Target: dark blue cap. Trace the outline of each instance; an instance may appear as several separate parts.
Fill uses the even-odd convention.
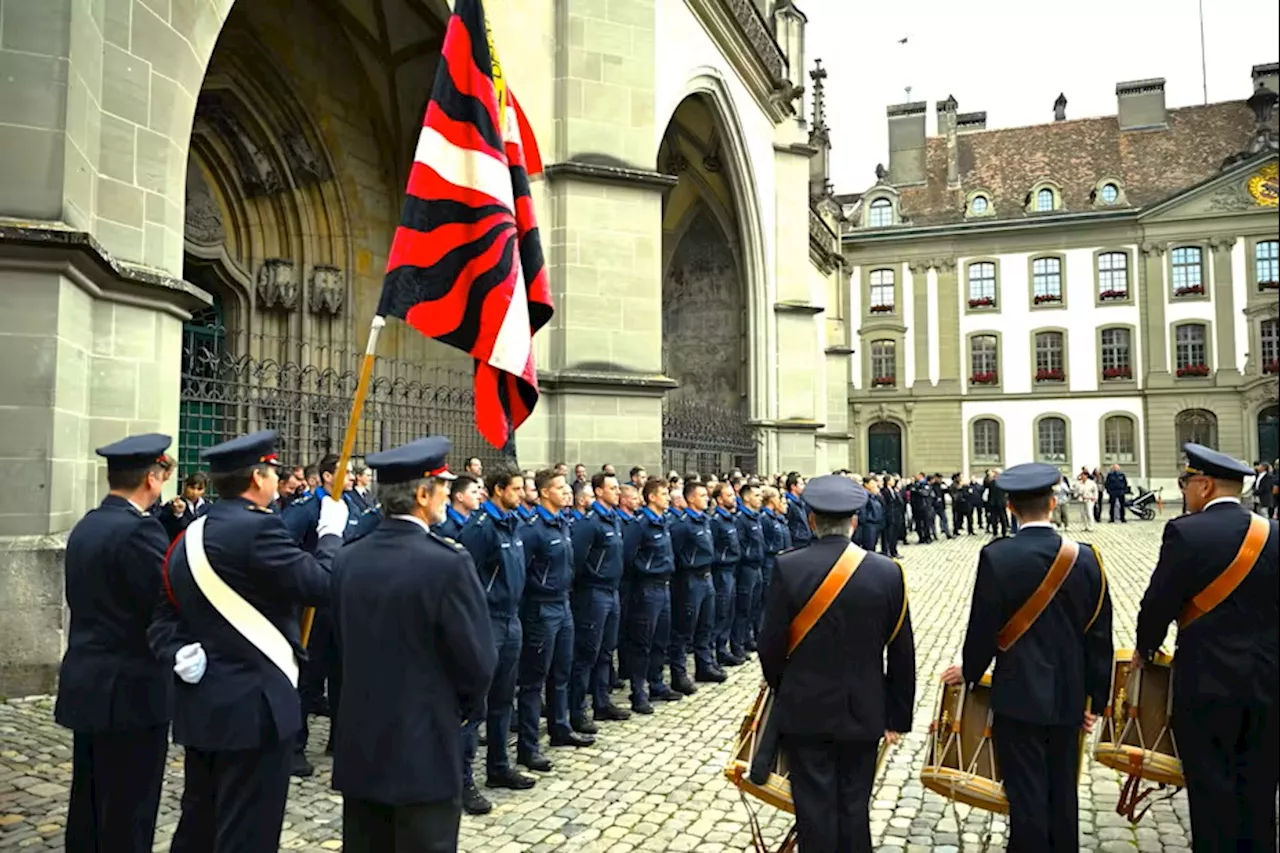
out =
[[[122,471],[146,469],[162,460],[172,441],[170,436],[157,433],[150,433],[134,436],[130,436],[111,444],[95,449],[97,454],[107,460],[108,471]]]
[[[1190,474],[1198,474],[1218,479],[1240,481],[1255,474],[1254,469],[1243,462],[1228,455],[1196,443],[1186,443],[1183,448],[1188,460],[1185,471]]]
[[[210,447],[201,452],[200,457],[208,463],[211,473],[216,474],[233,472],[260,464],[279,465],[274,446],[278,437],[278,432],[274,430],[263,430]]]
[[[834,516],[852,516],[866,504],[869,498],[869,494],[864,487],[843,475],[824,475],[808,480],[803,495],[803,500],[814,512]]]
[[[432,477],[448,480],[457,478],[447,468],[445,460],[451,449],[451,440],[442,436],[431,436],[422,438],[396,448],[368,455],[365,459],[366,464],[377,472],[379,485],[386,485],[416,481]]]
[[[997,476],[995,484],[1009,494],[1025,494],[1048,493],[1061,481],[1063,474],[1056,466],[1045,463],[1025,463],[1011,467]]]

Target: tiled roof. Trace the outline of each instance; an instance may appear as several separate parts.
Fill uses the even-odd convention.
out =
[[[1145,207],[1219,174],[1224,159],[1247,147],[1255,129],[1255,116],[1243,100],[1168,110],[1168,128],[1120,132],[1117,116],[1072,120],[1018,128],[996,129],[963,134],[957,138],[960,190],[948,190],[946,138],[939,136],[927,139],[927,185],[900,187],[900,213],[905,222],[916,226],[963,222],[966,194],[979,189],[988,192],[996,215],[983,221],[1040,218],[1054,214],[1026,213],[1027,196],[1038,181],[1049,180],[1061,187],[1060,214],[1094,210],[1091,194],[1104,176],[1121,181],[1129,207]]]

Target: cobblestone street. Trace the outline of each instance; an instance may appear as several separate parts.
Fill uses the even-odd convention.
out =
[[[463,817],[461,849],[489,853],[564,851],[750,851],[747,808],[721,774],[733,739],[758,685],[759,669],[754,663],[732,671],[726,685],[706,685],[684,702],[659,705],[656,715],[603,725],[596,748],[548,750],[556,767],[531,792],[487,792],[496,807],[487,817]],[[871,812],[874,844],[881,850],[934,851],[978,850],[989,829],[991,850],[1003,849],[1005,821],[962,807],[955,808],[919,785],[919,774],[936,697],[936,674],[958,658],[978,549],[987,537],[963,537],[929,546],[910,545],[904,550],[916,636],[919,685],[914,729],[891,754],[877,783]],[[53,723],[50,697],[0,702],[0,851],[62,849],[71,761],[71,736]],[[1185,794],[1156,805],[1136,829],[1114,813],[1120,776],[1088,760],[1081,784],[1081,850],[1182,853],[1190,848]],[[1102,526],[1086,538],[1100,547],[1111,582],[1117,647],[1131,646],[1137,604],[1157,554],[1163,520]],[[330,760],[314,753],[317,776],[293,784],[280,847],[290,850],[340,850],[340,797],[329,789]],[[154,849],[166,851],[179,814],[182,752],[172,749]],[[751,800],[770,839],[776,842],[790,823],[789,816]],[[312,734],[313,753],[326,742],[321,720]]]

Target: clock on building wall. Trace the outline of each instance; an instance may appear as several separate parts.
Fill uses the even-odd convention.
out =
[[[1248,188],[1251,195],[1259,205],[1268,206],[1277,206],[1277,202],[1280,197],[1280,170],[1277,163],[1273,162],[1264,166],[1249,179]]]

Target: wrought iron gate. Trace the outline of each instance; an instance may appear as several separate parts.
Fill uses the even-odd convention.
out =
[[[723,408],[711,404],[666,399],[663,411],[663,463],[666,470],[680,473],[723,474],[734,468],[750,473],[757,473],[758,443],[755,431],[746,421],[745,414],[740,408]]]

